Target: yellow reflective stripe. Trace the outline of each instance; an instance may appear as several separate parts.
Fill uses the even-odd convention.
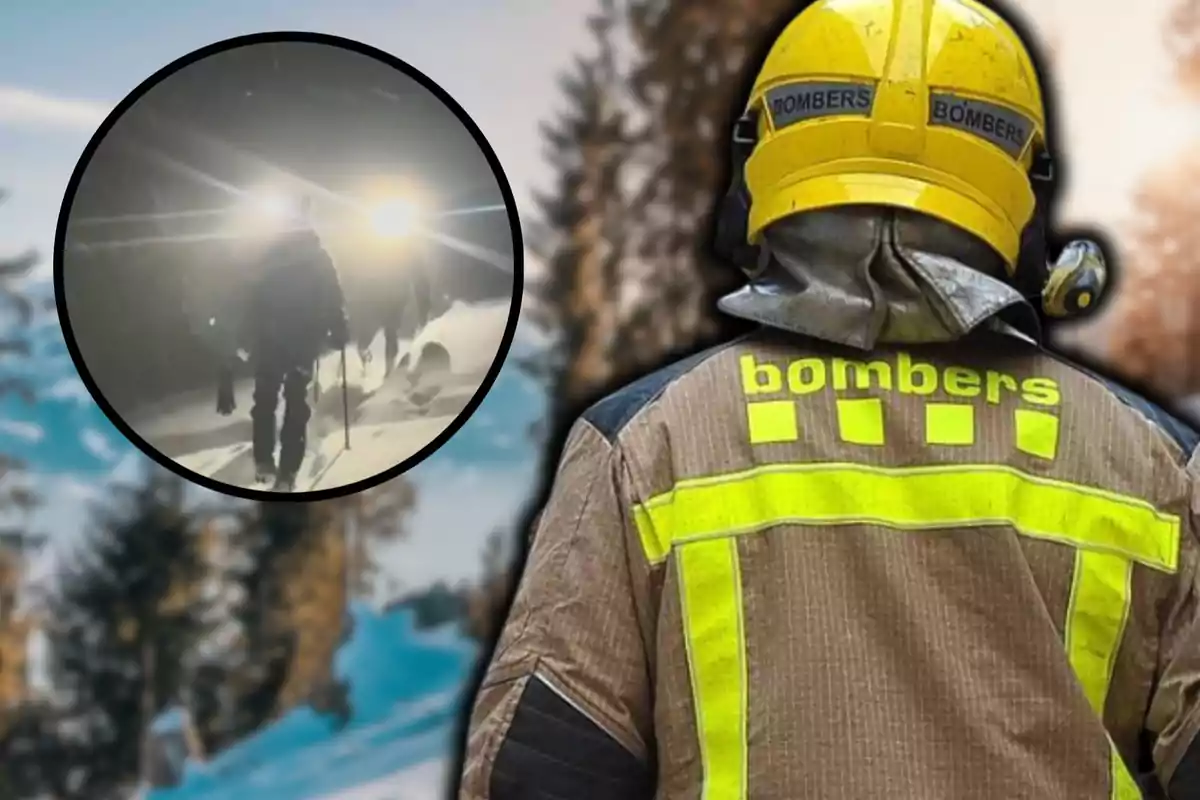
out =
[[[1130,611],[1131,595],[1132,562],[1120,556],[1091,551],[1077,550],[1072,589],[1068,610],[1065,635],[1068,658],[1096,715],[1103,717],[1115,659]]]
[[[1077,561],[1067,622],[1067,651],[1090,703],[1102,714],[1115,658],[1129,613],[1133,561],[1171,574],[1177,570],[1181,520],[1137,498],[1032,475],[999,465],[944,466],[891,469],[849,464],[772,465],[733,474],[679,482],[673,490],[634,507],[635,522],[647,559],[658,563],[676,551],[690,670],[704,770],[704,800],[745,799],[747,774],[746,737],[747,674],[740,571],[735,537],[780,524],[875,524],[905,530],[1008,524],[1024,535],[1077,547]],[[1115,748],[1111,749],[1112,800],[1140,800],[1141,793]]]
[[[1001,465],[980,465],[886,468],[836,463],[771,465],[732,474],[682,481],[670,491],[634,508],[634,516],[646,557],[653,563],[662,561],[673,546],[708,538],[754,533],[771,526],[788,523],[822,525],[864,523],[911,530],[1008,524],[1026,536],[1122,556],[1157,570],[1174,573],[1177,568],[1180,534],[1180,517],[1160,512],[1144,500],[1075,484],[1038,477]]]
[[[1099,718],[1103,719],[1115,661],[1129,616],[1131,606],[1133,562],[1121,556],[1081,549],[1076,551],[1075,565],[1065,633],[1065,642],[1070,663],[1090,704]],[[1142,795],[1119,753],[1110,738],[1111,800],[1141,800]]]
[[[680,547],[677,553],[677,564],[692,688],[704,775],[703,800],[741,800],[746,797],[747,775],[747,684],[740,566],[736,539],[726,538],[696,542]]]
[[[1110,800],[1144,800],[1144,796],[1122,758],[1110,738],[1110,757],[1112,790],[1110,796]]]
[[[657,526],[651,514],[651,506],[638,504],[633,507],[633,517],[645,557],[652,564],[661,563],[666,557],[671,548],[672,544],[669,538],[665,538],[670,532]]]

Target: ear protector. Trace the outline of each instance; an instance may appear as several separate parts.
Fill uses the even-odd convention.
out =
[[[1057,172],[1053,157],[1046,149],[1035,152],[1028,174],[1035,199],[1034,211],[1023,231],[1019,256],[1012,280],[1015,287],[1031,300],[1036,300],[1046,315],[1058,318],[1079,316],[1089,310],[1104,291],[1107,281],[1107,270],[1103,253],[1093,241],[1081,240],[1072,241],[1051,265],[1050,258],[1048,212],[1057,189]],[[758,141],[758,111],[752,109],[739,118],[734,126],[731,139],[731,181],[717,211],[713,245],[718,256],[738,267],[753,281],[762,270],[761,248],[748,242],[748,223],[752,199],[745,180],[745,167]]]
[[[1029,176],[1035,199],[1035,210],[1022,235],[1021,247],[1013,283],[1027,298],[1039,300],[1042,313],[1051,318],[1066,319],[1084,316],[1092,310],[1107,287],[1108,270],[1104,253],[1096,242],[1086,239],[1071,240],[1058,254],[1051,255],[1048,211],[1052,205],[1057,188],[1057,174],[1053,159],[1047,151],[1041,149],[1034,157]]]

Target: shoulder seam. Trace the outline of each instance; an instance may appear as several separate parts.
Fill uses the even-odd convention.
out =
[[[755,334],[751,332],[706,349],[649,373],[595,403],[580,416],[603,437],[613,443],[625,428],[675,384],[717,355],[739,344]]]

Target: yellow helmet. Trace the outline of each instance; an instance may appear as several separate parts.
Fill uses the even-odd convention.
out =
[[[818,0],[801,12],[775,41],[754,84],[747,110],[757,122],[756,142],[743,168],[750,204],[746,240],[757,245],[765,226],[797,212],[850,204],[874,204],[901,207],[928,214],[973,233],[993,247],[1015,271],[1023,232],[1036,207],[1029,169],[1045,146],[1045,111],[1037,74],[1024,42],[1001,17],[975,0]]]

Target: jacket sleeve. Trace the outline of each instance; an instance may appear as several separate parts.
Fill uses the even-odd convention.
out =
[[[1163,625],[1160,639],[1158,674],[1147,717],[1147,728],[1153,739],[1153,760],[1158,778],[1171,800],[1200,800],[1200,656],[1200,537],[1196,528],[1200,517],[1200,451],[1188,466],[1192,474],[1193,490],[1192,510],[1183,533],[1177,588],[1174,596],[1163,612]]]
[[[632,529],[628,472],[619,450],[588,423],[580,421],[571,432],[548,501],[539,518],[518,590],[477,696],[469,725],[459,797],[463,800],[649,800],[654,794],[651,671],[647,651],[653,639],[649,571]]]

